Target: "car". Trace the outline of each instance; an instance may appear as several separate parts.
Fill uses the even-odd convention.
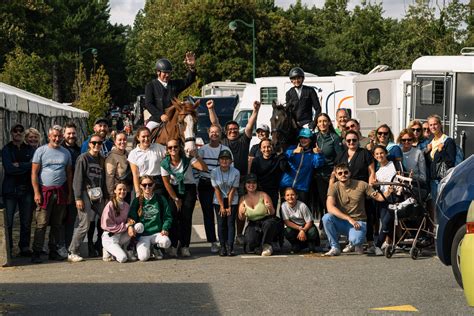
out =
[[[438,257],[443,264],[452,266],[453,273],[458,284],[462,287],[463,283],[460,268],[460,247],[463,239],[466,233],[466,221],[468,210],[474,198],[474,166],[474,155],[471,155],[469,158],[450,170],[447,176],[440,181],[436,202],[437,218],[438,223],[436,230],[436,249]]]
[[[467,301],[470,306],[474,306],[474,201],[471,201],[467,216],[465,234],[460,247],[460,267],[462,279],[464,287],[464,291]]]
[[[216,96],[196,97],[190,97],[193,102],[200,100],[200,104],[197,110],[198,112],[198,119],[196,137],[197,141],[199,141],[198,138],[201,138],[203,143],[209,143],[208,130],[211,124],[210,122],[208,110],[206,104],[207,101],[212,99],[214,102],[214,108],[220,122],[221,126],[224,126],[226,122],[232,120],[234,110],[237,105],[239,101],[239,95],[220,97]]]

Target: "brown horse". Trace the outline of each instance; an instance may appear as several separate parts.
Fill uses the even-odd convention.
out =
[[[188,101],[179,101],[178,99],[174,99],[171,106],[166,109],[166,114],[170,120],[159,127],[152,133],[156,135],[155,142],[165,145],[169,140],[174,139],[181,140],[181,143],[184,144],[185,151],[187,154],[191,150],[196,149],[195,140],[195,128],[197,120],[197,112],[196,110],[199,105],[199,100],[195,103]]]

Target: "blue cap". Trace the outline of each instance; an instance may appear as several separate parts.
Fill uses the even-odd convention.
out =
[[[310,138],[312,137],[312,133],[310,129],[306,128],[302,128],[304,129],[301,129],[299,133],[298,138],[304,137],[305,138]]]

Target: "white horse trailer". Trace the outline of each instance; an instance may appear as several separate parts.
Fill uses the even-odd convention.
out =
[[[413,84],[412,103],[412,107],[409,119],[416,119],[424,121],[430,114],[437,114],[442,117],[444,131],[446,134],[455,139],[456,143],[462,148],[466,157],[474,153],[474,48],[463,49],[460,56],[426,56],[418,58],[412,65],[412,80]]]
[[[358,76],[354,78],[355,117],[357,117],[361,125],[361,134],[366,135],[370,131],[385,123],[390,126],[394,135],[398,135],[400,131],[408,124],[407,119],[407,115],[411,108],[410,101],[411,87],[411,70],[393,70],[373,73]]]
[[[244,90],[245,90],[246,86],[251,84],[246,82],[233,82],[229,80],[225,80],[227,81],[212,82],[203,86],[201,90],[201,97],[210,96],[218,96],[222,97],[233,96],[238,95],[240,100],[242,98]]]

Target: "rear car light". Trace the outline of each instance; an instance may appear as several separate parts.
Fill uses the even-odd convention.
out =
[[[474,234],[474,222],[469,222],[467,223],[466,224],[466,234]]]

